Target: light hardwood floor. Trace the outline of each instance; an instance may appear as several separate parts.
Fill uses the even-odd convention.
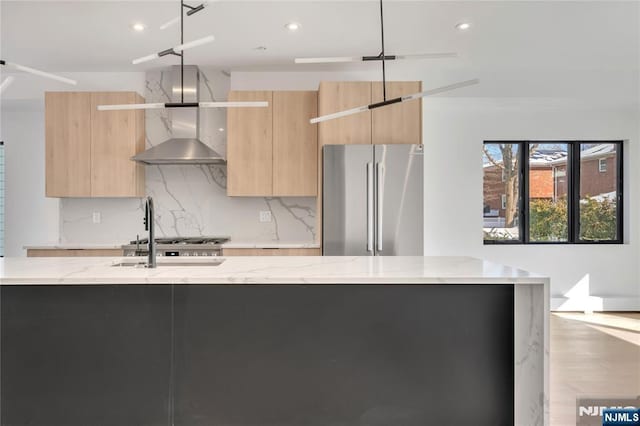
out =
[[[552,313],[550,322],[551,340],[550,352],[551,358],[550,393],[550,425],[555,426],[575,426],[576,398],[583,397],[618,397],[623,396],[634,397],[640,395],[640,313],[600,313],[587,315],[575,313]]]

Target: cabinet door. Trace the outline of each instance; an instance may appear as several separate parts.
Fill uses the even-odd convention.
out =
[[[338,112],[359,106],[368,105],[371,101],[371,82],[321,82],[318,97],[318,112],[320,116]],[[361,113],[324,122],[318,124],[318,129],[320,145],[333,144],[371,144],[371,111]]]
[[[409,101],[372,110],[372,143],[377,144],[422,144],[422,100]],[[405,95],[421,92],[421,81],[411,82],[387,82],[387,100]],[[383,91],[382,82],[372,82],[372,102],[383,102]]]
[[[46,193],[46,197],[89,197],[91,193],[91,94],[80,92],[46,92],[45,97],[45,109]]]
[[[223,256],[318,256],[321,254],[319,248],[223,248]]]
[[[269,196],[273,194],[272,124],[273,99],[271,91],[231,91],[229,95],[229,101],[269,101],[269,107],[230,108],[227,113],[227,175],[227,196]]]
[[[317,91],[284,91],[273,93],[273,196],[317,196],[317,126],[309,123],[310,119],[317,116]]]
[[[92,129],[91,157],[92,184],[91,191],[92,197],[140,197],[144,195],[144,167],[131,160],[131,157],[144,149],[144,111],[98,111],[97,106],[103,104],[116,104],[143,103],[144,99],[134,92],[101,92],[92,94],[91,103]]]
[[[122,249],[50,249],[27,249],[27,257],[122,257],[124,254]]]

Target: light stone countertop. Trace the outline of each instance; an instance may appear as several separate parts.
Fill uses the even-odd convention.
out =
[[[111,265],[121,260],[146,260],[142,258],[95,258],[0,258],[0,285],[56,284],[258,284],[315,284],[338,283],[421,284],[543,284],[548,289],[549,279],[543,276],[496,263],[468,257],[325,257],[319,256],[297,257],[288,256],[250,257],[238,257],[188,259],[197,262],[209,262],[213,259],[225,259],[220,266],[169,266],[173,262],[182,262],[185,258],[159,258],[157,269]]]
[[[221,245],[224,248],[245,248],[249,249],[280,248],[286,249],[307,248],[320,248],[320,244],[312,241],[308,242],[272,242],[230,241]],[[123,244],[111,243],[101,244],[79,243],[46,243],[37,245],[27,245],[22,248],[29,250],[70,250],[93,249],[121,249]]]

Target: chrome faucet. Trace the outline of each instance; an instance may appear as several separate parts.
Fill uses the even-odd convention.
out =
[[[152,197],[147,197],[146,201],[144,222],[145,228],[148,232],[148,259],[147,268],[156,268],[156,247],[154,225],[154,206]]]

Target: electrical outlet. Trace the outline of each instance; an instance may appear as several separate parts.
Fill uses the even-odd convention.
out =
[[[272,220],[272,218],[271,211],[260,211],[259,214],[259,218],[260,222],[271,222]]]
[[[101,213],[99,212],[93,212],[92,219],[93,223],[96,224],[100,224],[101,222]]]

